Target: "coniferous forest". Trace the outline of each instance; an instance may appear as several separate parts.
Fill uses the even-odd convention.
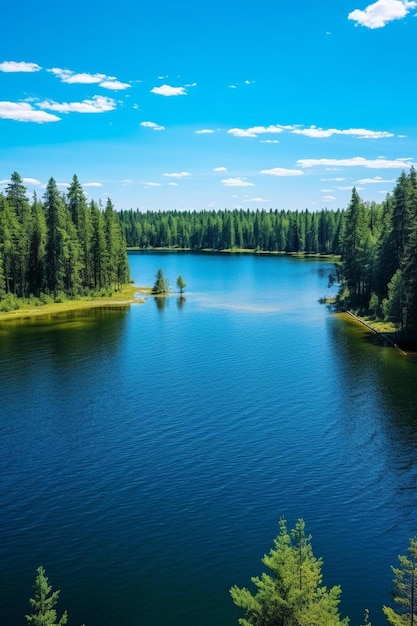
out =
[[[196,251],[202,250],[249,249],[263,251],[295,253],[299,252],[329,254],[340,254],[342,241],[343,210],[332,211],[327,209],[316,212],[303,211],[251,210],[236,209],[217,211],[182,211],[142,212],[138,210],[120,211],[120,218],[128,246],[141,248],[154,247],[173,247],[189,249]]]
[[[402,172],[393,190],[382,203],[363,202],[354,187],[348,208],[334,211],[326,209],[317,212],[264,210],[180,211],[157,211],[123,210],[117,212],[109,198],[103,210],[94,200],[88,202],[76,175],[64,195],[51,177],[41,201],[35,196],[29,201],[21,177],[15,172],[0,199],[0,300],[5,308],[5,299],[34,296],[44,298],[75,297],[89,293],[104,293],[118,288],[129,279],[126,247],[204,250],[247,249],[257,251],[341,255],[341,262],[337,265],[336,277],[340,285],[338,300],[339,306],[392,322],[405,340],[415,344],[417,340],[417,173],[413,167],[409,173]]]
[[[105,295],[118,288],[129,280],[129,270],[125,243],[117,214],[109,198],[103,210],[95,201],[87,202],[82,186],[75,175],[66,193],[61,194],[54,179],[49,180],[42,201],[35,194],[31,202],[27,196],[25,187],[19,174],[14,172],[4,194],[0,194],[0,299],[3,303],[2,310],[13,307],[13,299],[35,296],[46,301],[86,295]]]
[[[350,203],[346,211],[341,262],[337,273],[340,286],[339,301],[342,306],[349,307],[360,313],[372,315],[376,319],[384,319],[394,323],[404,341],[417,345],[417,174],[413,167],[408,175],[403,171],[392,193],[388,195],[381,205],[370,205],[363,203],[354,187]]]

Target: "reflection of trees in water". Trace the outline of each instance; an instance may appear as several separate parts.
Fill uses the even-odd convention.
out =
[[[370,469],[383,463],[381,470],[384,475],[383,481],[388,481],[401,500],[400,506],[404,515],[413,515],[417,504],[417,388],[415,383],[417,372],[417,356],[411,355],[406,357],[391,347],[383,347],[375,344],[371,335],[365,331],[356,323],[335,316],[329,319],[329,326],[332,339],[333,354],[332,363],[336,370],[341,397],[341,409],[345,417],[344,432],[355,447],[368,457]],[[389,478],[389,472],[393,472],[393,480]]]
[[[183,296],[179,296],[177,299],[177,307],[180,309],[182,309],[186,301],[186,298]]]
[[[13,354],[14,368],[19,368],[19,373],[23,375],[37,367],[39,356],[44,366],[48,360],[60,366],[76,361],[81,366],[92,358],[99,360],[106,358],[115,353],[120,347],[120,339],[123,335],[126,323],[128,306],[97,308],[51,315],[0,325],[1,340],[0,359],[0,368],[3,355],[8,360]]]
[[[161,312],[164,311],[167,305],[168,298],[164,296],[155,296],[154,299],[156,306],[157,310]]]

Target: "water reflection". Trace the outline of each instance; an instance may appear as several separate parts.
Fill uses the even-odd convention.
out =
[[[330,319],[329,325],[333,339],[334,363],[339,373],[338,379],[340,387],[343,414],[349,421],[345,423],[345,431],[356,451],[368,456],[373,462],[369,469],[369,481],[377,470],[375,459],[384,459],[379,470],[384,473],[384,480],[390,487],[392,497],[395,493],[396,505],[401,514],[402,520],[407,517],[413,525],[417,501],[417,403],[415,388],[417,364],[415,355],[405,356],[394,348],[378,345],[373,336],[359,325],[343,317],[335,317]],[[389,500],[390,490],[382,498]]]
[[[92,360],[103,359],[115,354],[120,348],[120,339],[124,333],[129,308],[125,306],[117,307],[112,306],[37,317],[27,320],[15,320],[0,324],[0,355],[4,374],[9,363],[14,373],[14,380],[18,386],[26,377],[46,368],[50,370],[50,377],[54,377],[56,369],[68,368],[72,364],[77,363],[76,372],[80,375],[84,367]],[[20,374],[16,378],[16,370]]]
[[[167,305],[168,298],[164,296],[154,296],[154,301],[156,305],[156,307],[159,312],[163,312],[165,309]]]

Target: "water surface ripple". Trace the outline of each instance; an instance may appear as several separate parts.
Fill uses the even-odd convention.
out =
[[[0,600],[2,623],[18,626],[28,611],[35,570],[41,563],[61,595],[62,607],[68,608],[71,623],[84,623],[88,626],[162,626],[168,622],[180,626],[226,626],[237,623],[238,615],[227,594],[231,584],[250,585],[250,577],[261,572],[261,556],[270,549],[282,515],[293,525],[299,516],[305,518],[315,553],[324,559],[325,583],[343,585],[342,612],[360,625],[365,608],[370,608],[373,626],[385,624],[380,605],[390,602],[391,567],[416,531],[417,478],[416,363],[388,348],[376,347],[362,330],[332,314],[317,300],[326,293],[328,263],[272,257],[148,253],[129,256],[136,284],[152,284],[158,267],[162,267],[173,286],[180,273],[188,284],[184,302],[175,294],[165,301],[147,300],[126,310],[86,312],[83,316],[0,326],[0,423],[1,449]]]

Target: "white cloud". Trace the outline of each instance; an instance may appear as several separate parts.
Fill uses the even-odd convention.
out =
[[[396,169],[409,169],[413,164],[411,157],[401,158],[394,160],[390,160],[382,158],[372,159],[368,159],[361,157],[354,157],[347,159],[328,159],[324,158],[320,159],[300,159],[296,162],[300,167],[307,168],[316,166],[343,167],[364,167],[374,169],[382,168],[387,169],[393,168]]]
[[[280,125],[270,125],[266,127],[264,126],[258,126],[250,127],[246,129],[238,128],[232,128],[227,131],[230,134],[237,137],[249,137],[254,138],[261,134],[274,133],[281,133],[287,128]]]
[[[6,101],[0,101],[0,118],[13,120],[21,122],[47,123],[52,122],[56,122],[62,120],[58,116],[34,109],[30,104],[21,102],[18,103]]]
[[[65,113],[75,112],[80,113],[101,113],[111,111],[116,108],[116,102],[111,98],[100,96],[95,96],[90,100],[86,100],[79,102],[59,103],[51,101],[44,101],[37,104],[40,108]]]
[[[125,90],[131,87],[130,83],[125,83],[118,80],[106,80],[98,84],[101,87],[110,90]]]
[[[331,181],[342,182],[345,180],[345,177],[334,177],[332,178],[325,178],[319,179],[323,182],[327,182]]]
[[[274,140],[269,139],[265,140],[261,140],[260,143],[272,144],[276,144],[280,143],[279,140]]]
[[[144,185],[150,187],[157,187],[162,186],[162,183],[152,182],[145,182]]]
[[[180,179],[191,175],[190,174],[189,172],[182,171],[184,172],[182,172],[164,173],[163,176],[167,177],[171,177]]]
[[[195,133],[198,134],[211,134],[215,132],[214,130],[210,129],[203,129],[199,130],[196,130]]]
[[[344,130],[334,129],[335,128],[327,129],[318,128],[315,126],[311,126],[304,129],[300,128],[296,128],[291,131],[293,134],[297,134],[315,138],[327,138],[336,135],[347,135],[359,138],[368,139],[378,139],[382,138],[393,137],[393,133],[385,131],[375,131],[358,128],[353,128]]]
[[[300,170],[294,169],[289,169],[277,167],[272,169],[264,170],[263,170],[259,173],[263,174],[267,174],[270,175],[283,177],[288,176],[297,176],[304,175],[304,172]]]
[[[97,182],[86,182],[88,183],[83,183],[82,186],[87,188],[91,187],[92,188],[99,188],[103,186],[101,183]]]
[[[69,84],[97,84],[102,88],[114,90],[124,90],[130,88],[130,84],[121,82],[112,76],[107,76],[106,74],[98,73],[92,74],[83,72],[81,73],[77,73],[71,70],[59,68],[52,68],[48,70],[63,82]]]
[[[145,121],[140,123],[140,126],[148,128],[150,128],[155,131],[160,131],[165,130],[165,127],[156,123],[149,121]]]
[[[43,184],[38,179],[30,178],[23,178],[22,180],[24,184],[36,186]]]
[[[29,62],[4,61],[5,62],[0,63],[0,71],[7,73],[21,72],[28,73],[37,72],[43,69],[38,64]]]
[[[227,168],[225,167],[220,167],[222,166],[213,168],[213,171],[216,172],[223,172],[227,171]]]
[[[237,178],[230,178],[221,180],[224,186],[229,187],[245,187],[254,186],[254,183],[252,183],[248,181],[244,178],[239,177]]]
[[[182,96],[187,95],[187,90],[183,87],[175,87],[165,84],[164,84],[159,87],[154,87],[149,92],[168,97],[173,96]]]
[[[357,181],[359,184],[377,184],[384,183],[382,184],[389,183],[394,183],[396,179],[384,179],[379,176],[377,176],[373,178],[367,178],[361,179]]]
[[[56,184],[58,188],[60,188],[67,189],[70,185],[70,183],[64,182],[57,182]]]
[[[351,190],[353,186],[354,185],[346,185],[344,186],[336,186],[336,189],[341,190]]]
[[[323,200],[330,201],[336,200],[336,197],[335,197],[331,195],[328,195],[323,197]]]
[[[364,10],[356,9],[348,14],[348,19],[352,20],[356,22],[356,26],[361,25],[371,29],[381,28],[392,21],[406,17],[410,10],[416,7],[417,3],[413,1],[403,0],[377,0],[376,2],[367,6]]]
[[[324,193],[331,193],[332,191],[332,189],[322,189],[321,192]]]
[[[179,186],[179,183],[175,182],[170,182],[166,185],[171,186]]]
[[[270,202],[270,199],[266,199],[261,197],[255,197],[251,199],[248,199],[249,202]]]
[[[327,138],[336,135],[344,135],[364,139],[376,139],[394,137],[393,133],[386,131],[377,131],[361,128],[339,129],[333,128],[327,129],[319,128],[314,125],[306,128],[299,124],[289,125],[274,124],[266,126],[255,126],[247,128],[230,128],[227,132],[237,137],[247,137],[254,138],[264,134],[279,134],[286,131],[295,134],[307,136],[313,138]],[[265,143],[278,142],[278,140],[264,140]]]

